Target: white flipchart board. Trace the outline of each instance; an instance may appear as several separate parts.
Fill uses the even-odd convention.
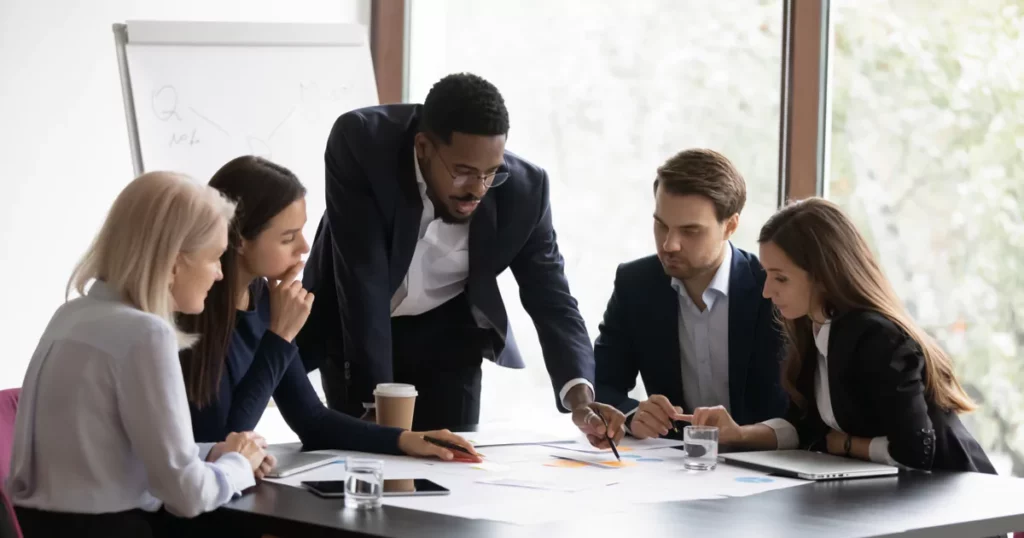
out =
[[[324,152],[329,131],[338,116],[352,109],[379,104],[366,28],[352,24],[231,23],[213,22],[131,21],[114,27],[135,174],[155,170],[183,171],[204,184],[220,166],[237,156],[251,154],[265,157],[292,170],[308,189],[306,237],[310,243],[324,208]]]

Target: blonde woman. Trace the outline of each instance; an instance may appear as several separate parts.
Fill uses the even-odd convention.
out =
[[[175,313],[200,313],[208,290],[221,276],[219,260],[227,245],[227,227],[235,206],[213,190],[176,174],[157,172],[143,175],[129,184],[116,199],[95,241],[76,268],[67,288],[81,295],[59,307],[43,334],[26,372],[17,416],[8,488],[26,538],[49,536],[152,536],[166,534],[168,518],[162,517],[161,507],[176,516],[191,517],[217,507],[254,483],[254,474],[269,463],[257,435],[233,434],[222,443],[199,446],[193,442],[188,405],[178,357],[179,349],[190,344],[194,338],[179,331],[173,321]]]
[[[786,206],[767,221],[759,236],[761,262],[768,273],[763,295],[772,300],[782,319],[787,345],[782,384],[791,399],[787,417],[739,427],[722,407],[697,408],[692,415],[679,417],[699,425],[718,425],[721,443],[749,449],[808,448],[859,459],[925,470],[995,472],[985,453],[957,416],[976,407],[958,382],[949,355],[910,318],[859,232],[838,206],[819,198],[812,198]]]

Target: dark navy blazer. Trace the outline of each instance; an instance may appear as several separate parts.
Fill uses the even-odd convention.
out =
[[[360,109],[344,114],[335,123],[326,148],[326,210],[317,232],[304,273],[303,285],[316,294],[313,310],[299,341],[307,369],[316,368],[318,361],[331,360],[347,373],[360,372],[358,385],[350,388],[364,401],[372,401],[371,391],[377,383],[393,381],[390,300],[408,272],[418,238],[422,203],[415,178],[413,145],[421,113],[421,105],[388,105]],[[478,324],[491,332],[490,359],[503,366],[521,368],[525,365],[510,332],[505,306],[497,284],[497,275],[510,267],[518,283],[523,307],[533,317],[555,393],[573,378],[594,379],[593,348],[575,299],[571,296],[552,224],[547,173],[541,168],[507,151],[503,170],[511,175],[505,183],[488,191],[477,208],[470,225],[467,296]]]
[[[682,405],[683,397],[679,332],[679,296],[657,257],[650,256],[618,266],[612,297],[609,301],[595,346],[598,401],[616,406],[626,414],[637,406],[639,402],[626,396],[635,386],[638,372],[642,377],[647,394],[663,394],[675,405]],[[782,343],[780,329],[774,320],[772,303],[761,296],[766,275],[756,256],[732,246],[733,252],[729,286],[729,396],[732,417],[740,424],[747,424],[785,415],[788,400],[781,388],[780,368]]]

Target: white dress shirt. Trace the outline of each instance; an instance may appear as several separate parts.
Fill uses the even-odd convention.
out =
[[[176,333],[166,321],[121,302],[104,282],[96,281],[86,296],[71,300],[57,310],[41,338],[27,370],[17,412],[8,491],[15,505],[43,510],[92,514],[140,509],[152,512],[163,506],[176,515],[190,517],[216,508],[255,483],[250,463],[238,453],[226,453],[213,463],[204,461],[212,445],[198,446],[193,440],[190,415],[180,363]]]
[[[838,432],[842,432],[835,418],[831,402],[828,371],[828,346],[831,326],[831,322],[826,322],[817,331],[815,338],[815,344],[818,352],[817,359],[817,371],[814,382],[815,401],[818,412],[825,425]],[[775,430],[778,449],[793,449],[799,447],[799,439],[798,434],[794,426],[781,417],[762,422]],[[889,454],[887,437],[874,437],[869,443],[869,459],[874,462],[892,465],[898,465]]]
[[[419,315],[440,306],[464,292],[469,274],[469,223],[450,224],[435,216],[434,206],[427,193],[427,186],[414,148],[414,169],[423,207],[420,219],[419,236],[407,274],[391,299],[391,317]],[[559,395],[563,404],[570,389],[578,384],[586,384],[593,395],[593,386],[588,380],[577,377],[564,385]],[[364,402],[364,407],[373,408],[372,404]]]
[[[465,289],[469,274],[469,253],[468,249],[469,223],[450,224],[435,216],[434,206],[427,194],[427,187],[414,148],[414,169],[423,207],[420,220],[419,236],[407,274],[391,299],[391,317],[416,316],[438,307],[462,293]]]

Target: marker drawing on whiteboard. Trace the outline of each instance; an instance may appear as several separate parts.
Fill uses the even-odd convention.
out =
[[[246,140],[249,150],[252,155],[264,158],[268,160],[272,160],[272,151],[270,145],[265,141],[252,136],[247,136]]]
[[[307,101],[307,92],[312,92],[312,90],[315,86],[315,83],[306,83],[300,82],[299,85],[300,100],[304,103]]]
[[[190,147],[199,144],[200,142],[196,135],[196,130],[194,127],[190,133],[176,133],[171,135],[171,139],[169,143],[169,147],[180,146],[184,145]]]
[[[181,116],[177,113],[178,99],[177,91],[172,85],[164,85],[152,93],[151,100],[152,109],[156,117],[162,121],[167,121],[173,118],[182,121]]]
[[[349,90],[348,86],[333,87],[322,91],[319,82],[299,82],[300,99],[304,104],[312,100],[318,101],[322,100],[337,101],[344,99]]]
[[[271,139],[272,140],[277,131],[290,119],[297,109],[299,107],[296,105],[294,105],[288,114],[273,130],[267,138],[268,143]]]
[[[267,141],[272,140],[274,134],[278,134],[278,129],[280,129],[282,125],[288,123],[288,120],[292,119],[292,116],[299,108],[298,104],[291,109],[285,119],[270,131],[270,135],[266,137]]]
[[[189,110],[201,119],[220,131],[227,136],[231,137],[230,133],[218,124],[203,114],[199,112],[193,107],[189,106]]]

